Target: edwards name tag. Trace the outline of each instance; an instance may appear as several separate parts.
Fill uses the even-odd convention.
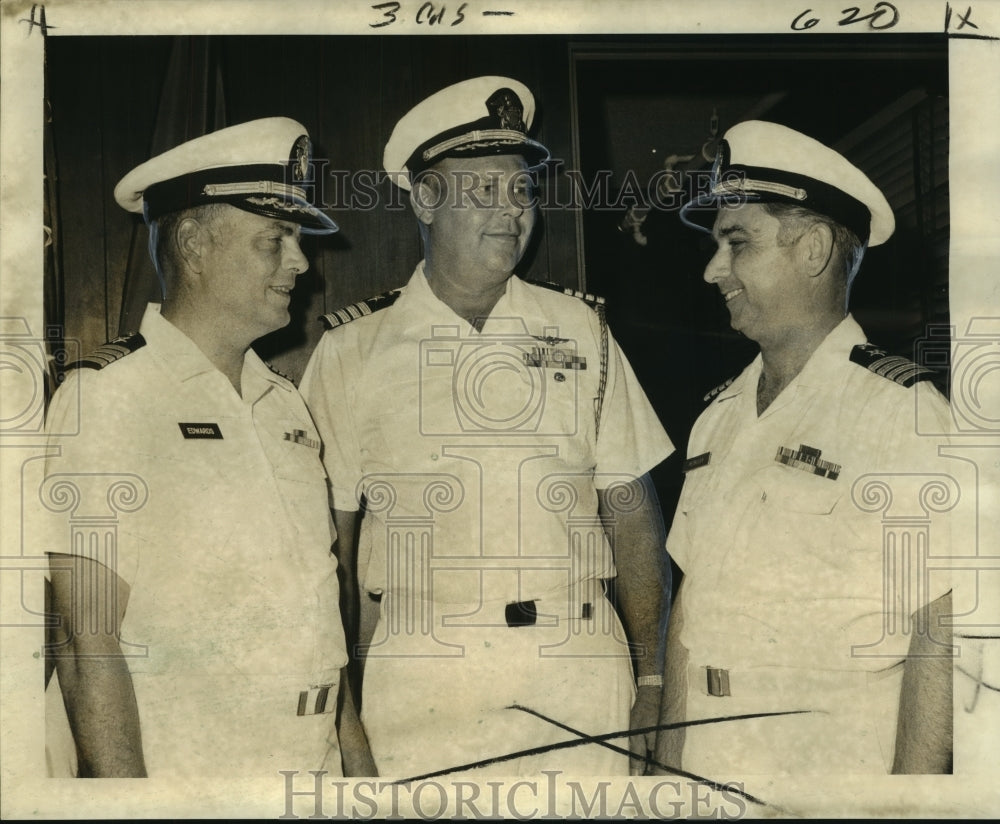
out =
[[[218,423],[186,423],[182,422],[178,424],[185,439],[222,439],[223,437]]]

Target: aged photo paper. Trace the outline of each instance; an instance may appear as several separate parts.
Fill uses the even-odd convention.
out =
[[[833,0],[453,0],[380,2],[305,0],[51,0],[0,0],[0,816],[6,819],[251,818],[827,818],[995,818],[1000,811],[1000,546],[1000,92],[1000,3],[995,0],[866,0],[854,8]],[[866,257],[867,270],[893,272],[891,279],[858,284],[859,315],[896,351],[951,373],[952,444],[928,472],[949,477],[947,503],[924,500],[884,512],[886,530],[918,528],[929,505],[954,508],[952,558],[928,560],[928,571],[950,571],[955,591],[954,762],[951,776],[713,776],[715,787],[680,776],[590,777],[553,773],[527,778],[451,781],[447,775],[398,785],[392,778],[338,779],[290,763],[266,782],[226,772],[182,785],[156,778],[87,780],[49,777],[46,742],[44,555],[32,547],[29,512],[46,446],[41,424],[53,369],[134,327],[154,289],[143,224],[114,205],[113,186],[129,169],[177,141],[244,119],[286,114],[307,123],[328,173],[324,199],[342,230],[331,241],[305,247],[313,268],[293,304],[291,326],[261,343],[260,355],[297,382],[321,333],[316,317],[403,283],[418,258],[418,240],[408,208],[378,172],[390,127],[416,97],[475,73],[508,74],[533,85],[545,138],[560,161],[527,275],[606,295],[625,350],[680,453],[703,394],[742,370],[754,351],[736,343],[700,276],[699,250],[674,227],[676,212],[651,209],[634,196],[655,174],[669,196],[673,169],[705,173],[721,133],[739,119],[786,117],[827,133],[845,153],[871,154],[908,208],[893,247]],[[681,480],[679,453],[658,477],[668,529]],[[582,182],[591,208],[561,198]],[[715,330],[694,338],[697,323]]]

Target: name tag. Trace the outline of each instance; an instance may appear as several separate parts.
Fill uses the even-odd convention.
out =
[[[210,422],[202,423],[186,423],[182,422],[178,424],[185,439],[223,439],[219,424]]]
[[[711,452],[706,452],[688,459],[682,464],[682,470],[684,473],[708,465],[710,460]]]

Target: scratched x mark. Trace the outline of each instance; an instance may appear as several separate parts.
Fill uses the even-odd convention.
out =
[[[657,725],[643,728],[617,731],[598,735],[591,735],[573,728],[532,709],[517,705],[512,705],[506,708],[525,712],[575,735],[577,739],[527,749],[399,780],[391,783],[402,784],[437,777],[455,772],[463,771],[546,752],[590,744],[598,744],[625,755],[632,755],[629,750],[611,743],[612,739],[625,738],[650,732],[704,724],[782,715],[800,714],[809,710],[758,713],[703,719],[685,722]],[[723,790],[724,785],[711,779],[660,763],[648,755],[644,759],[646,763],[707,786],[717,791]],[[764,806],[768,803],[731,785],[725,785],[725,789],[740,795],[748,801]]]

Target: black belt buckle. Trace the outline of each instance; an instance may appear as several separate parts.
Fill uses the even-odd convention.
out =
[[[510,603],[505,606],[505,617],[508,627],[533,626],[537,620],[537,609],[534,600]]]

